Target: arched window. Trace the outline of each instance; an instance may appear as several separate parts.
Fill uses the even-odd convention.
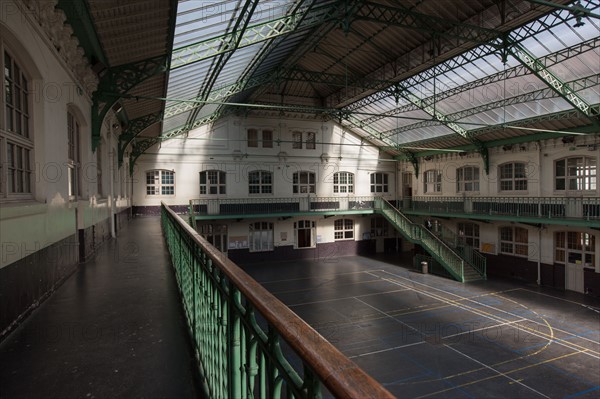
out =
[[[248,177],[249,187],[249,194],[272,194],[273,190],[272,188],[273,182],[272,173],[268,171],[253,171],[249,173]]]
[[[457,192],[474,192],[479,191],[479,167],[473,166],[465,166],[457,169]]]
[[[423,173],[424,179],[423,178],[424,184],[424,193],[430,194],[431,193],[441,193],[442,173],[440,170],[428,170]]]
[[[175,195],[175,172],[167,170],[151,170],[146,172],[146,195]]]
[[[334,222],[334,240],[349,240],[354,238],[354,227],[352,219],[339,219]]]
[[[513,163],[507,163],[500,165],[498,170],[499,180],[499,187],[500,191],[523,191],[527,190],[527,182],[526,163],[515,162]]]
[[[221,171],[217,170],[208,170],[200,172],[200,194],[203,195],[209,194],[208,195],[226,194],[226,172]]]
[[[274,246],[274,236],[273,223],[269,222],[254,222],[249,225],[249,248],[250,252],[272,251]]]
[[[333,189],[334,193],[354,193],[354,174],[347,172],[338,172],[333,175]]]
[[[597,187],[597,162],[595,157],[577,156],[560,159],[555,162],[555,190],[560,191],[594,191]]]
[[[293,175],[293,194],[300,193],[315,193],[315,183],[316,179],[315,177],[315,173],[311,172],[304,171],[300,172],[295,172]]]
[[[33,173],[33,154],[34,146],[30,111],[31,107],[29,93],[29,78],[23,66],[14,56],[6,44],[0,41],[0,46],[3,50],[0,60],[0,68],[3,72],[3,83],[0,91],[0,198],[30,198],[33,193],[32,179]]]

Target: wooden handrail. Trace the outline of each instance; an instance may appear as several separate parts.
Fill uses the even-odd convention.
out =
[[[189,235],[195,243],[201,247],[212,261],[220,268],[227,277],[247,299],[258,312],[277,330],[279,334],[301,358],[317,375],[330,392],[337,398],[395,398],[392,394],[343,354],[309,325],[238,266],[210,244],[172,210],[166,204],[161,203],[166,210]]]

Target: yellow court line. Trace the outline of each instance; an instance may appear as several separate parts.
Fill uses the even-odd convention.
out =
[[[543,324],[534,320],[528,319],[530,322],[540,325],[546,325],[551,333],[545,333],[526,326],[521,326],[522,329],[527,330],[531,334],[540,338],[547,339],[572,349],[582,350],[593,357],[600,358],[600,353],[592,349],[576,344],[572,344],[561,338],[555,338],[553,328],[547,320],[536,312],[528,308],[524,305],[512,300],[509,300],[536,314],[543,320]],[[424,295],[436,298],[443,302],[449,303],[459,308],[471,311],[472,312],[493,319],[497,318],[497,321],[507,321],[488,312],[485,312],[479,309],[475,309],[465,304],[461,305],[457,301],[439,296],[439,295],[412,287],[410,287],[403,283],[392,279],[387,279],[392,282],[396,283],[401,286],[411,289]],[[508,311],[491,306],[483,303],[468,299],[468,298],[421,283],[415,281],[409,280],[413,283],[417,284],[458,297],[493,310],[513,316],[522,318],[523,316],[514,314]],[[405,278],[386,271],[383,272],[404,280]],[[382,277],[382,279],[386,280],[386,278]]]
[[[473,381],[442,390],[426,394],[418,397],[417,399],[428,397],[434,395],[438,395],[458,388],[462,388],[471,385],[496,378],[506,375],[521,371],[547,363],[562,359],[568,357],[585,352],[583,351],[578,351],[560,356],[554,358],[541,361],[537,363],[525,366],[500,374],[498,374]],[[465,373],[457,374],[453,376],[446,377],[439,380],[443,380],[453,378],[462,374],[468,374],[475,371],[484,370],[489,368],[483,366],[482,368]]]

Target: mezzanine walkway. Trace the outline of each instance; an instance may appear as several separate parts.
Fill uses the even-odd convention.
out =
[[[161,231],[159,218],[136,218],[112,240],[99,249],[96,258],[82,265],[63,285],[0,344],[0,398],[14,398],[186,398],[199,397],[194,378],[194,363],[176,284]]]

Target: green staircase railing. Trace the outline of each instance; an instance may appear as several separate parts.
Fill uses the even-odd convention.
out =
[[[336,398],[394,398],[391,394],[333,346],[281,302],[204,239],[166,205],[162,204],[162,226],[179,287],[190,333],[193,342],[206,398],[321,398],[325,389]]]
[[[412,242],[420,245],[438,262],[443,265],[452,276],[459,281],[464,282],[484,278],[485,274],[485,269],[482,273],[473,265],[465,260],[461,255],[433,233],[421,225],[413,222],[385,199],[381,198],[377,198],[375,202],[376,210],[380,213],[401,233]]]

